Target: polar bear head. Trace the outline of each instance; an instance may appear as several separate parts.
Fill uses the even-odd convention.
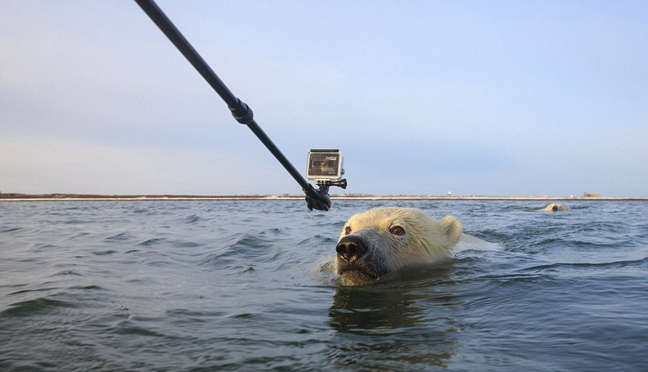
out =
[[[570,207],[563,205],[559,203],[551,203],[546,207],[542,210],[549,211],[554,211],[552,212],[561,211],[566,211],[570,210]]]
[[[437,262],[448,258],[462,234],[462,225],[454,216],[446,216],[437,222],[421,210],[412,208],[378,208],[352,216],[345,224],[336,248],[336,271],[346,285],[366,284],[379,279],[389,273],[411,266]]]

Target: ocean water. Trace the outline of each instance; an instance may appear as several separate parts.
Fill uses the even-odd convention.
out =
[[[540,212],[543,202],[516,201],[335,201],[331,212],[308,211],[303,201],[158,201],[98,202],[0,202],[0,371],[436,371],[648,371],[648,204],[641,202],[568,201],[571,212]],[[334,252],[335,243],[347,217],[376,206],[419,207],[437,219],[451,213],[461,220],[467,233],[496,244],[494,249],[461,251],[447,264],[410,271],[395,279],[364,287],[342,287],[333,274],[318,269]]]

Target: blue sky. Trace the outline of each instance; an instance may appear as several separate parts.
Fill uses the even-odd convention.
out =
[[[648,2],[642,1],[219,1],[156,1],[231,90],[253,108],[257,122],[298,169],[305,172],[306,155],[311,148],[339,148],[344,152],[348,192],[382,194],[529,195],[580,196],[584,192],[598,192],[605,196],[648,196]],[[48,193],[53,192],[121,194],[299,194],[299,186],[246,127],[235,122],[218,96],[133,1],[3,0],[0,4],[0,192]]]

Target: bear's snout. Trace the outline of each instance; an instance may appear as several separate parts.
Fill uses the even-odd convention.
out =
[[[340,239],[336,247],[336,251],[338,256],[348,261],[362,257],[366,253],[368,249],[366,242],[361,237],[353,235],[349,235],[351,236],[346,236]]]

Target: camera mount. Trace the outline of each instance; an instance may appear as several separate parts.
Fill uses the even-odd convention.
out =
[[[337,149],[311,149],[308,154],[307,165],[307,177],[315,181],[320,190],[312,190],[320,195],[326,195],[326,198],[330,200],[328,193],[329,187],[334,186],[346,189],[347,185],[346,179],[341,179],[344,173],[343,164],[343,158],[341,152]],[[309,208],[311,208],[311,204],[309,201]]]

